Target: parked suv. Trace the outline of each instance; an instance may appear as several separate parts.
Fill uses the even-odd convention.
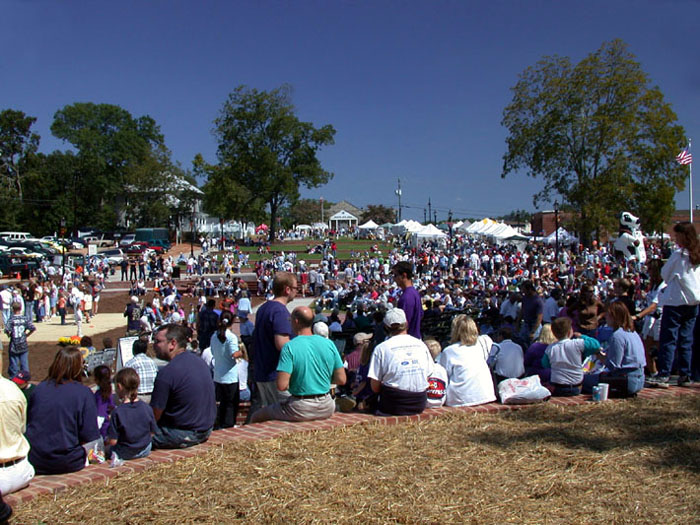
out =
[[[127,234],[125,234],[121,239],[119,243],[120,248],[121,247],[126,247],[132,244],[135,240],[135,234],[131,233]]]
[[[124,259],[125,255],[123,250],[119,248],[114,249],[106,250],[98,254],[104,257],[108,264],[113,265],[117,265],[121,263]]]

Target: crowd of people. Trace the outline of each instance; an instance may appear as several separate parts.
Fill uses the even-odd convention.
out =
[[[454,237],[445,245],[430,243],[412,248],[399,242],[384,254],[377,246],[348,260],[337,259],[332,239],[323,244],[321,263],[311,266],[293,253],[271,253],[256,263],[257,293],[265,297],[251,322],[251,295],[245,282],[234,275],[233,261],[242,261],[235,247],[220,256],[207,255],[226,271],[221,277],[196,276],[180,287],[167,275],[155,275],[151,302],[133,293],[124,311],[128,336],[133,336],[133,356],[112,379],[108,366],[94,370],[97,392],[83,385],[83,355],[74,347],[59,348],[46,378],[30,391],[17,388],[28,369],[25,346],[42,314],[36,307],[37,295],[49,294],[47,315],[60,307],[61,285],[30,283],[31,296],[9,288],[2,291],[4,324],[10,338],[9,380],[0,379],[0,413],[5,429],[0,435],[0,493],[6,494],[26,485],[34,474],[70,473],[85,467],[91,444],[98,442],[119,461],[147,456],[153,448],[184,448],[207,440],[213,429],[235,427],[241,399],[251,399],[248,422],[271,420],[305,421],[330,417],[336,411],[363,411],[384,415],[415,414],[434,406],[469,406],[496,401],[501,381],[535,376],[555,396],[576,396],[606,382],[615,396],[633,396],[646,386],[666,388],[675,372],[679,387],[700,380],[699,338],[694,336],[700,300],[700,245],[693,225],[682,222],[674,227],[676,250],[669,244],[650,244],[647,264],[618,258],[604,247],[568,248],[499,246],[477,238]],[[315,308],[293,305],[297,294],[315,298]],[[181,305],[183,295],[196,298],[188,314]],[[67,296],[86,283],[68,283]],[[7,293],[12,314],[4,317]],[[156,359],[148,356],[149,343]]]

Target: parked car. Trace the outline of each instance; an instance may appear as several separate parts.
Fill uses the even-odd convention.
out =
[[[136,238],[135,234],[131,233],[128,234],[125,234],[121,239],[119,243],[120,248],[121,247],[126,247],[131,245],[136,239]]]
[[[171,245],[169,241],[162,239],[156,239],[149,242],[149,246],[154,249],[157,253],[161,253],[166,252],[170,249]],[[155,249],[159,247],[162,248],[162,251],[157,251],[159,250]]]
[[[104,257],[108,264],[112,265],[116,265],[121,264],[125,256],[125,254],[123,250],[119,248],[114,248],[116,249],[111,249],[100,252],[100,254]]]
[[[127,246],[125,251],[127,255],[137,255],[149,252],[150,248],[148,247],[147,243],[141,242],[134,242]]]
[[[6,253],[0,253],[0,273],[3,275],[8,275],[30,271],[38,267],[38,262],[34,259],[29,258],[21,255],[10,255]]]

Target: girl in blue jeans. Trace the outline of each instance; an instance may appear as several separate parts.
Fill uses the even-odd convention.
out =
[[[658,376],[649,380],[649,385],[667,389],[676,350],[678,354],[679,386],[691,386],[690,375],[694,327],[700,301],[700,245],[694,225],[688,222],[675,224],[673,229],[679,249],[674,252],[661,270],[661,275],[667,286],[663,293],[663,312],[661,320],[659,349],[657,359]]]

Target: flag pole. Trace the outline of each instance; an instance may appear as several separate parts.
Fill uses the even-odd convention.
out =
[[[692,160],[689,166],[689,222],[693,225],[693,193],[692,170]],[[691,147],[692,143],[691,139],[689,139],[688,146],[688,150],[691,151]]]

